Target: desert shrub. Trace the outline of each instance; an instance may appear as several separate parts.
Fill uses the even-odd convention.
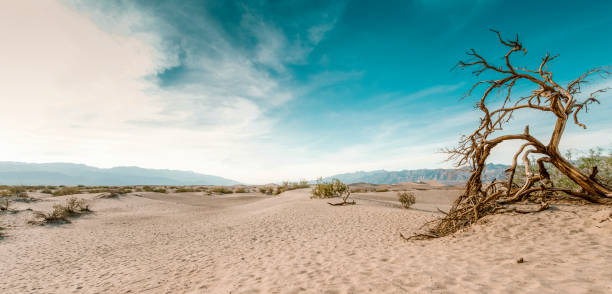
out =
[[[401,203],[404,208],[410,208],[416,201],[415,194],[412,192],[403,191],[397,193],[398,195],[399,202]]]
[[[19,196],[27,192],[27,188],[23,186],[12,186],[9,190],[13,195],[18,196]]]
[[[245,188],[241,187],[240,187],[236,189],[235,189],[234,193],[248,193],[248,192]]]
[[[10,202],[8,198],[5,198],[4,200],[0,202],[0,211],[8,211],[9,209]]]
[[[336,178],[330,182],[323,182],[320,178],[313,188],[311,192],[311,198],[328,198],[339,197],[345,193],[349,191],[349,187]]]
[[[41,193],[48,194],[53,194],[53,191],[50,189],[46,188],[42,190]]]
[[[193,192],[197,192],[198,190],[192,188],[182,187],[181,188],[177,188],[175,191],[175,193],[182,193]]]
[[[220,194],[230,194],[235,192],[231,189],[226,188],[226,187],[221,186],[219,187],[215,187],[209,191],[213,192],[211,193]]]
[[[94,193],[104,193],[100,195],[99,194],[98,198],[116,198],[122,195],[129,194],[127,193],[132,193],[132,189],[123,187],[119,187],[121,188],[111,188],[105,189],[95,190],[96,192]],[[91,192],[89,193],[93,193],[95,192]]]
[[[52,195],[56,196],[60,196],[69,195],[78,194],[82,193],[80,189],[77,187],[61,187],[60,185],[61,188],[52,192]]]
[[[147,192],[167,193],[168,193],[166,189],[161,187],[155,187],[147,186],[143,186],[142,189]]]
[[[27,191],[27,187],[21,186],[3,186],[1,191],[0,192],[0,197],[13,197],[11,196],[20,197],[28,197]]]
[[[381,189],[376,189],[376,192],[389,192],[389,189],[383,188]]]
[[[53,205],[53,209],[50,213],[38,212],[35,213],[35,218],[41,219],[43,223],[60,222],[69,222],[69,218],[77,216],[84,213],[91,212],[85,200],[74,197],[70,197],[72,198],[67,199],[65,204],[57,204]]]
[[[304,188],[309,188],[310,186],[306,180],[302,180],[298,182],[290,182],[286,181],[284,182],[280,185],[275,188],[272,193],[265,193],[268,194],[272,194],[277,195],[287,191]]]
[[[268,195],[273,195],[275,191],[274,187],[272,186],[265,186],[263,187],[259,187],[258,190],[261,193]]]

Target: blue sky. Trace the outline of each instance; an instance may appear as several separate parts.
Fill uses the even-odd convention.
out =
[[[593,67],[611,65],[612,3],[608,1],[589,1],[578,5],[570,1],[405,1],[8,1],[0,4],[0,35],[9,45],[0,49],[0,80],[6,83],[0,90],[4,142],[0,148],[0,160],[37,162],[70,161],[105,167],[121,165],[192,170],[252,183],[302,179],[360,170],[451,167],[439,149],[454,145],[462,134],[469,132],[478,121],[473,107],[476,97],[458,101],[475,80],[468,71],[451,70],[467,49],[474,48],[497,63],[504,53],[489,28],[494,28],[509,37],[519,34],[530,54],[515,61],[520,64],[535,64],[547,51],[561,56],[552,66],[558,81],[565,82]],[[562,148],[582,150],[598,146],[612,147],[612,98],[609,94],[582,119],[590,125],[586,131],[570,126]],[[550,117],[537,118],[528,113],[516,117],[516,130],[529,123],[535,133],[545,137],[549,133]],[[508,162],[513,145],[501,146],[491,160],[500,163]],[[611,86],[610,80],[594,79],[591,88]]]

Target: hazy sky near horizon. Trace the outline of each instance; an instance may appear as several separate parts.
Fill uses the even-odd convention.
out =
[[[612,1],[587,1],[577,5],[575,1],[427,1],[130,1],[22,0],[0,2],[0,139],[0,161],[71,162],[107,167],[123,165],[188,170],[221,176],[248,183],[306,179],[359,170],[452,167],[439,150],[455,145],[461,134],[468,134],[479,121],[473,106],[478,96],[460,99],[475,79],[468,71],[451,69],[470,47],[499,63],[504,51],[488,28],[495,28],[508,37],[519,34],[529,54],[515,62],[534,66],[545,52],[561,55],[552,66],[556,79],[565,83],[592,67],[612,65]],[[570,125],[561,149],[612,148],[612,94],[606,93],[581,119],[590,127],[586,131]],[[532,132],[545,138],[552,129],[552,117],[535,118],[530,112],[517,116],[511,130],[530,124]],[[511,159],[512,144],[506,144],[493,154],[492,163],[508,163]],[[612,86],[612,79],[593,79],[586,90]]]

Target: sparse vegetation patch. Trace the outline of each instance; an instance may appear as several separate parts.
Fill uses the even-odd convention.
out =
[[[233,190],[223,186],[218,186],[220,187],[215,187],[212,189],[210,191],[215,194],[231,194],[235,192]]]
[[[342,197],[343,202],[337,203],[327,203],[334,206],[338,205],[343,205],[356,204],[356,201],[347,201],[351,193],[349,186],[343,183],[337,179],[332,180],[332,182],[323,182],[322,179],[319,179],[313,188],[311,194],[311,198],[317,199],[318,198],[327,198]]]
[[[164,194],[168,193],[166,189],[161,187],[154,187],[148,186],[144,186],[142,187],[143,191],[148,192],[164,193]]]
[[[66,200],[65,204],[57,204],[53,205],[53,209],[50,213],[38,212],[35,213],[35,220],[30,222],[34,224],[57,223],[62,223],[70,222],[69,218],[78,216],[82,214],[91,212],[88,205],[84,199],[76,198],[77,197],[72,197]]]
[[[80,188],[78,187],[63,187],[59,189],[52,192],[52,195],[55,196],[61,196],[68,195],[81,194],[82,192]]]
[[[416,201],[415,195],[413,192],[403,191],[402,192],[398,192],[398,198],[403,207],[407,209],[414,205]]]

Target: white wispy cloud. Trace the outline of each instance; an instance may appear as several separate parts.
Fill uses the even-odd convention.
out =
[[[221,30],[213,23],[200,20],[192,24],[202,26],[202,48],[194,48],[181,43],[168,43],[167,38],[176,28],[147,11],[136,9],[133,4],[121,2],[121,7],[98,6],[91,2],[20,1],[0,4],[0,35],[4,44],[0,49],[0,79],[3,85],[0,91],[3,106],[0,110],[1,137],[10,139],[0,146],[1,160],[81,162],[103,167],[119,165],[137,165],[146,167],[187,169],[226,176],[245,181],[263,181],[273,177],[274,171],[261,171],[278,153],[274,142],[267,140],[274,120],[265,115],[267,111],[293,98],[292,89],[282,86],[285,77],[272,77],[263,66],[281,69],[287,62],[297,62],[308,54],[288,56],[285,52],[286,40],[282,33],[266,25],[252,28],[261,30],[255,56],[231,45]],[[178,84],[160,88],[154,76],[178,66],[188,67]],[[260,174],[253,176],[253,170],[260,170]]]

